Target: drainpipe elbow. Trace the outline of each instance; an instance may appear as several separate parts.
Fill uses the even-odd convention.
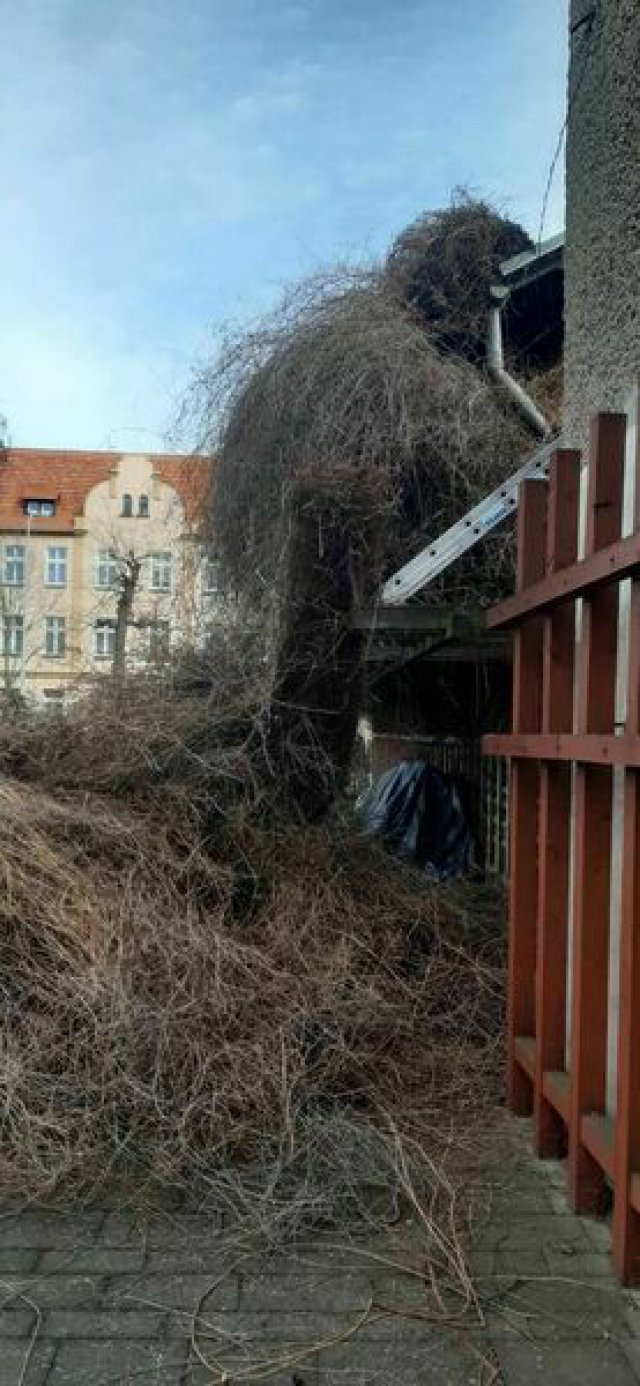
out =
[[[525,390],[505,369],[504,362],[502,327],[502,308],[509,292],[500,287],[491,291],[493,299],[489,311],[486,360],[488,372],[500,386],[533,432],[541,438],[547,437],[552,431],[548,421]]]

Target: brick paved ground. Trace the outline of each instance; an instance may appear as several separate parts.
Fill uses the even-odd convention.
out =
[[[472,1257],[484,1323],[464,1334],[419,1317],[427,1305],[422,1283],[373,1258],[387,1252],[382,1242],[336,1251],[335,1239],[321,1238],[285,1257],[229,1259],[223,1252],[225,1230],[221,1219],[199,1217],[184,1211],[151,1219],[143,1229],[108,1209],[70,1218],[49,1212],[6,1213],[0,1220],[0,1385],[9,1386],[102,1386],[128,1382],[191,1386],[223,1380],[215,1363],[234,1362],[230,1382],[268,1380],[275,1386],[452,1386],[491,1381],[508,1386],[542,1383],[629,1386],[640,1381],[640,1296],[619,1289],[609,1270],[606,1228],[568,1214],[561,1168],[531,1160],[519,1127],[510,1127],[516,1157],[503,1163],[503,1181],[477,1189]],[[371,1303],[403,1311],[372,1318],[352,1337],[346,1337]],[[410,1251],[415,1228],[407,1224],[400,1235]],[[254,1374],[259,1362],[270,1365],[268,1378]],[[313,1343],[325,1345],[311,1357],[304,1352]]]

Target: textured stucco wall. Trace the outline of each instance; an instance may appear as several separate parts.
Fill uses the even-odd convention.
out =
[[[571,50],[567,144],[567,194],[565,275],[566,355],[564,434],[570,445],[585,445],[589,416],[599,408],[623,409],[632,382],[640,372],[640,0],[570,0]]]

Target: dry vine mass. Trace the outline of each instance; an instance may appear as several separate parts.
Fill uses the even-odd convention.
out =
[[[410,272],[401,241],[382,272],[304,288],[269,326],[233,343],[201,383],[219,458],[214,521],[219,547],[239,596],[206,657],[181,655],[170,675],[104,684],[61,717],[41,721],[18,708],[0,731],[0,918],[1,1064],[0,1173],[3,1189],[23,1198],[71,1201],[117,1193],[120,1200],[151,1201],[168,1186],[226,1209],[237,1228],[272,1244],[317,1223],[345,1228],[394,1220],[399,1200],[416,1198],[434,1207],[453,1128],[477,1142],[480,1115],[493,1111],[501,1092],[503,971],[501,902],[480,886],[437,887],[357,838],[339,788],[349,761],[362,674],[362,640],[351,631],[352,608],[430,524],[443,524],[514,464],[526,444],[521,429],[480,372],[470,337],[467,353]],[[475,205],[424,223],[404,249],[437,232],[452,259],[456,323],[476,322],[478,265],[467,254],[478,234],[484,279],[502,248],[499,217]],[[486,599],[506,580],[494,553],[472,577]],[[433,293],[449,294],[444,274]]]

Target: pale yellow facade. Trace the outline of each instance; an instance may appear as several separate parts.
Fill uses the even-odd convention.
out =
[[[0,532],[1,682],[37,704],[55,706],[83,690],[94,676],[112,671],[118,601],[124,572],[140,564],[130,619],[126,629],[126,660],[128,667],[143,667],[148,660],[157,664],[180,645],[201,645],[218,605],[214,565],[203,551],[194,517],[187,519],[185,504],[177,488],[156,474],[153,455],[133,454],[115,457],[110,475],[88,490],[70,533],[37,532],[35,522],[25,513],[23,528]]]

